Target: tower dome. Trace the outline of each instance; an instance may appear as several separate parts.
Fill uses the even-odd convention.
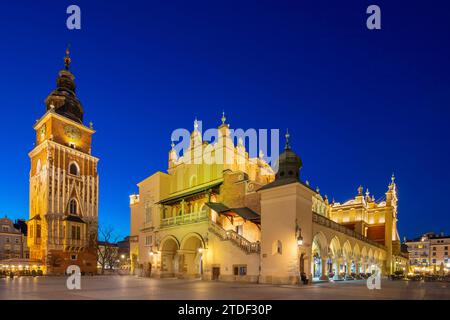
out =
[[[287,130],[285,137],[286,137],[285,151],[279,156],[278,163],[278,171],[276,175],[276,180],[287,179],[293,179],[300,180],[300,170],[302,167],[302,160],[295,152],[291,150],[289,143],[289,138],[290,136]]]
[[[65,64],[65,69],[61,70],[57,79],[57,87],[48,96],[45,101],[47,111],[53,109],[57,113],[79,123],[83,123],[83,108],[75,93],[76,87],[74,80],[75,78],[73,74],[69,70],[71,60],[69,55],[69,51],[67,48],[64,60]]]

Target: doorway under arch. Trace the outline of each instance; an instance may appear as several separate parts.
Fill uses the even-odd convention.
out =
[[[178,256],[179,245],[177,239],[171,236],[169,236],[162,240],[161,245],[161,277],[173,277],[179,273],[179,269]]]
[[[183,239],[181,247],[182,259],[181,257],[182,265],[182,276],[189,278],[197,278],[203,276],[203,260],[204,246],[204,242],[201,236],[197,234],[189,234]]]

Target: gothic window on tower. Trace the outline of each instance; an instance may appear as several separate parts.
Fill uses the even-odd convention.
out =
[[[80,240],[81,238],[81,228],[80,226],[76,226],[72,225],[71,230],[71,231],[72,240]]]
[[[71,164],[70,162],[69,169],[69,173],[72,175],[78,176],[79,174],[79,169],[78,165],[74,162],[72,162]]]
[[[77,201],[75,199],[71,199],[73,200],[70,200],[69,209],[69,213],[75,215],[79,214],[78,213],[77,208]]]
[[[42,226],[38,225],[36,227],[36,238],[39,238],[37,239],[41,238],[41,227]]]

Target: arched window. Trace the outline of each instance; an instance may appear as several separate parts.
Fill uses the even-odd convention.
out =
[[[196,175],[192,175],[190,178],[189,185],[189,187],[192,187],[196,185],[197,183],[197,177]]]
[[[69,168],[69,172],[71,175],[75,175],[78,176],[79,174],[79,170],[78,166],[75,162],[71,162],[73,163],[70,163]]]
[[[75,199],[71,199],[73,200],[70,200],[69,209],[69,213],[75,215],[79,214],[78,213],[77,206],[77,201]]]
[[[277,254],[281,255],[282,253],[282,242],[279,240],[275,241],[274,241],[272,245],[272,255],[276,255]]]

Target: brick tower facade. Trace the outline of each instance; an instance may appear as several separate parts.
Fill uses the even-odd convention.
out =
[[[97,166],[99,159],[91,155],[92,136],[95,132],[91,124],[88,128],[83,123],[83,108],[75,93],[74,75],[68,70],[71,61],[67,50],[65,60],[65,69],[60,71],[57,81],[57,87],[46,99],[46,113],[35,123],[36,139],[35,147],[29,154],[31,162],[29,189],[30,195],[28,244],[30,248],[30,258],[41,262],[45,273],[50,274],[64,273],[68,265],[78,265],[82,272],[95,273],[97,264],[96,246],[98,222],[98,201],[99,181]]]

